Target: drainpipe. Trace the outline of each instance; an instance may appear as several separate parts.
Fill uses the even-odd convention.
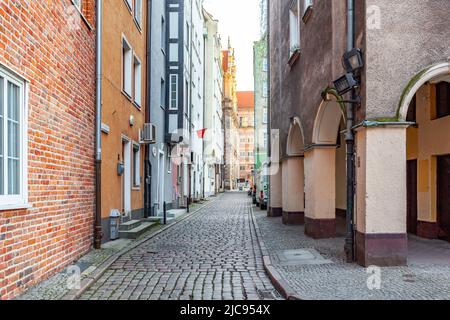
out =
[[[98,0],[96,7],[96,129],[96,137],[95,172],[95,192],[96,196],[95,209],[94,242],[94,249],[100,249],[103,236],[101,220],[101,171],[102,155],[101,136],[102,114],[102,37],[103,7],[102,9],[103,2],[102,0]]]
[[[193,51],[192,39],[194,27],[193,24],[193,1],[195,0],[190,0],[190,35],[189,39],[190,43],[188,44],[190,49],[189,67],[190,74],[189,77],[189,107],[188,105],[189,111],[189,125],[190,143],[192,148],[192,116],[193,118],[192,109],[192,86],[193,54],[192,49]],[[191,164],[187,167],[189,168],[188,172],[189,176],[189,188],[187,204],[187,212],[190,212],[190,202],[192,199],[192,187],[196,188],[195,187],[195,182],[192,181],[192,177],[193,163],[194,157],[192,157],[192,149],[190,153],[191,159]]]
[[[354,103],[347,103],[347,128],[345,137],[347,148],[347,200],[346,223],[346,229],[345,250],[348,263],[355,261],[355,246],[354,223],[354,209],[355,187],[355,138],[353,129],[355,120],[355,112]],[[347,0],[347,52],[353,49],[355,45],[355,0]],[[354,88],[351,93],[351,99],[355,100],[356,96],[356,92]]]
[[[146,45],[147,50],[146,55],[146,97],[145,120],[146,124],[151,122],[150,108],[151,106],[151,62],[152,35],[151,37],[152,7],[152,0],[147,0],[147,6],[146,29],[147,34]],[[151,181],[152,169],[150,159],[151,148],[148,144],[145,147],[145,173],[144,206],[144,217],[148,219],[151,215],[151,188],[152,186]]]

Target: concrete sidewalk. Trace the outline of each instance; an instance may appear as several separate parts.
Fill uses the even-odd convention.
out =
[[[291,298],[310,300],[410,300],[417,299],[421,300],[450,299],[450,243],[421,239],[411,236],[409,264],[407,267],[393,267],[368,270],[355,264],[349,264],[345,263],[344,238],[321,240],[314,240],[304,235],[304,226],[286,226],[282,224],[281,218],[268,218],[266,212],[254,207],[253,217],[266,252],[269,257],[265,261],[270,263],[270,267],[278,276],[281,283],[286,285],[286,291]]]

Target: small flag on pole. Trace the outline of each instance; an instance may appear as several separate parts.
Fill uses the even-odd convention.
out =
[[[207,129],[202,129],[197,131],[198,138],[203,139],[205,135],[205,133]]]

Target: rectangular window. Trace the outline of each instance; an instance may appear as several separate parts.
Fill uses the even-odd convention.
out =
[[[267,124],[268,122],[268,110],[265,106],[265,108],[263,108],[263,124]]]
[[[131,97],[132,93],[132,64],[133,64],[132,60],[133,55],[131,47],[128,43],[124,37],[122,40],[122,74],[123,72],[122,79],[122,89],[124,93]]]
[[[132,0],[125,0],[126,5],[127,5],[130,10],[132,9]]]
[[[164,17],[161,17],[161,48],[165,53],[166,49],[166,28],[165,21]]]
[[[268,97],[268,83],[269,82],[265,81],[263,83],[263,97],[266,98]]]
[[[450,83],[446,82],[441,82],[437,84],[436,85],[436,118],[440,118],[448,116],[450,116]]]
[[[161,85],[160,100],[160,104],[162,108],[165,108],[166,93],[165,80],[163,79],[161,79]]]
[[[269,59],[265,58],[263,60],[263,72],[268,72],[268,60]]]
[[[133,144],[133,156],[132,161],[133,167],[133,171],[132,175],[133,179],[133,187],[136,188],[140,187],[140,146],[137,144]]]
[[[173,110],[177,110],[178,108],[178,76],[177,74],[174,74],[170,75],[170,109]]]
[[[26,137],[25,100],[25,86],[24,81],[7,72],[0,68],[0,207],[11,207],[25,205],[27,201],[26,160],[26,145],[27,141]]]
[[[312,8],[313,4],[313,0],[303,0],[303,12],[302,10],[303,19],[305,19],[308,14],[309,10]]]
[[[135,0],[134,9],[134,17],[136,21],[139,26],[140,27],[141,27],[142,19],[142,0]]]
[[[72,0],[73,3],[76,8],[81,12],[83,3],[82,4],[82,0]]]
[[[137,57],[135,55],[134,60],[134,102],[135,102],[137,106],[141,107],[142,103],[142,82],[141,63]]]
[[[294,0],[291,6],[290,11],[290,51],[291,55],[293,54],[300,49],[300,35],[299,14],[299,2],[298,0]]]

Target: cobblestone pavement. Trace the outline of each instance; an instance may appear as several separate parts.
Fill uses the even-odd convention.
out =
[[[188,219],[151,239],[121,257],[107,270],[101,278],[82,295],[80,299],[101,300],[154,300],[163,299],[204,300],[212,299],[225,300],[254,300],[279,298],[264,270],[261,253],[250,218],[251,201],[244,193],[227,193],[218,198],[214,203]]]
[[[280,218],[268,218],[265,212],[255,208],[254,215],[275,268],[296,292],[296,296],[302,299],[315,300],[362,300],[379,299],[383,300],[440,299],[450,299],[450,243],[420,239],[416,237],[411,237],[409,245],[410,250],[408,267],[380,268],[380,290],[376,278],[364,268],[357,265],[345,263],[344,238],[321,240],[314,240],[305,236],[303,226],[287,226],[283,225]],[[313,259],[308,263],[290,262],[284,258],[289,250],[303,249],[313,254],[318,254],[320,259]]]

